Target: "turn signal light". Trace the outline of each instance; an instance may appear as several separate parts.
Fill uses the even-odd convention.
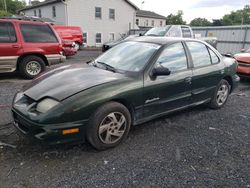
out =
[[[72,128],[74,129],[69,129],[63,130],[63,135],[71,134],[78,133],[80,131],[79,128]]]

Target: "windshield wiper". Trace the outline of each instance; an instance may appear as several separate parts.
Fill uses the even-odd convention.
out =
[[[96,61],[94,62],[100,64],[105,67],[105,69],[115,73],[116,71],[116,69],[114,67],[103,62]]]

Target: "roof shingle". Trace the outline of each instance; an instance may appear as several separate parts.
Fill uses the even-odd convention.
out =
[[[166,19],[166,17],[158,14],[154,12],[150,11],[142,10],[138,10],[136,14],[136,16],[141,17],[153,18],[160,19]]]

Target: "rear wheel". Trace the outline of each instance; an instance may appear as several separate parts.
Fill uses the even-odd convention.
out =
[[[32,79],[45,70],[46,66],[44,60],[41,58],[37,56],[28,56],[23,59],[22,59],[20,63],[19,70],[20,72],[23,77],[28,79]]]
[[[217,109],[223,107],[227,101],[229,96],[231,87],[229,83],[227,83],[229,82],[223,79],[219,84],[216,89],[215,93],[211,101],[209,106],[214,109]]]
[[[91,118],[89,124],[87,128],[86,136],[89,143],[94,147],[99,150],[103,150],[114,147],[121,143],[126,137],[127,136],[130,129],[131,123],[131,117],[129,112],[127,108],[121,104],[116,102],[110,102],[100,107],[94,114]]]

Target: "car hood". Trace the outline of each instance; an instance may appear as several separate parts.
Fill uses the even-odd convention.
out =
[[[50,97],[55,99],[61,101],[75,94],[90,88],[100,85],[118,80],[125,78],[124,74],[115,73],[101,69],[85,64],[76,64],[72,65],[67,65],[61,66],[55,69],[46,72],[35,79],[29,84],[24,87],[24,94],[36,101],[38,101],[46,97]]]
[[[249,63],[250,63],[250,53],[238,53],[240,54],[236,54],[235,53],[234,58],[238,61]]]

